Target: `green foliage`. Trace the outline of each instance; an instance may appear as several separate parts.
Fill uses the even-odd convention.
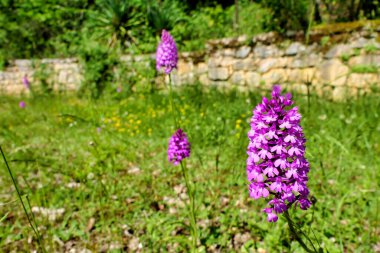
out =
[[[120,98],[131,95],[135,92],[142,92],[153,93],[157,90],[155,78],[157,74],[155,67],[155,61],[150,58],[140,62],[132,61],[134,62],[120,62],[116,69],[115,75],[116,79],[115,81],[122,89],[122,93],[117,95]]]
[[[374,53],[378,51],[380,51],[380,47],[379,49],[376,45],[372,44],[366,44],[364,48],[365,52],[369,54]]]
[[[99,37],[108,41],[108,45],[111,46],[120,45],[122,49],[136,40],[136,34],[140,29],[143,21],[139,6],[135,2],[137,1],[109,0],[100,0],[98,6],[99,4],[98,10],[91,13],[90,14],[89,24],[90,32]]]
[[[351,67],[351,72],[354,73],[377,73],[379,72],[379,68],[375,65],[367,65],[361,64],[363,65],[355,65]]]
[[[372,1],[364,0],[354,0],[350,1],[344,0],[321,0],[317,6],[319,12],[321,16],[321,20],[327,23],[342,22],[353,21],[357,20],[361,18],[368,19],[374,19],[379,17],[380,13],[380,0],[370,0]]]
[[[230,37],[242,34],[252,35],[271,30],[283,32],[290,29],[307,31],[310,25],[324,23],[331,23],[338,21],[364,19],[375,19],[379,17],[379,0],[372,1],[358,0],[353,1],[333,0],[323,0],[319,1],[311,0],[287,0],[283,1],[271,0],[252,1],[248,0],[238,0],[238,10],[236,11],[234,1],[228,0],[221,1],[175,0],[99,0],[95,1],[79,0],[72,1],[54,0],[43,1],[39,0],[23,1],[19,0],[0,0],[0,68],[5,67],[9,59],[22,58],[33,58],[68,57],[77,56],[89,40],[105,46],[117,49],[121,49],[120,53],[150,53],[155,51],[157,40],[162,29],[166,29],[172,32],[181,51],[196,50],[203,49],[206,41],[215,38]]]
[[[341,55],[341,58],[342,62],[347,63],[348,63],[348,62],[351,57],[351,55],[347,53],[345,53]]]
[[[174,27],[172,34],[176,37],[181,49],[187,51],[198,50],[204,48],[206,41],[211,39],[237,36],[243,34],[251,36],[266,31],[265,26],[271,20],[271,16],[268,10],[263,8],[259,5],[248,1],[241,1],[239,8],[239,30],[235,30],[233,26],[234,22],[234,17],[235,7],[233,6],[223,9],[221,5],[217,5],[212,7],[205,7],[197,11],[192,12],[188,22],[179,26]],[[252,19],[252,15],[257,18]]]
[[[321,46],[323,47],[329,44],[330,42],[330,36],[323,36],[320,41]]]
[[[84,74],[84,79],[81,86],[80,90],[80,94],[89,93],[92,98],[99,98],[107,86],[109,86],[114,80],[114,69],[117,65],[119,61],[115,55],[113,51],[105,47],[94,44],[95,45],[88,45],[87,47],[80,51],[80,57],[83,68]]]
[[[65,55],[70,52],[58,52],[57,49],[61,49],[65,47],[57,45],[65,45],[79,43],[77,33],[80,29],[84,20],[84,13],[87,8],[91,8],[87,1],[82,0],[72,1],[49,0],[45,1],[36,0],[30,1],[23,1],[1,0],[0,3],[1,8],[0,15],[0,43],[2,50],[0,50],[4,59],[20,58],[45,57],[52,55],[59,56]]]
[[[247,0],[244,1],[240,0],[238,8],[238,18],[239,30],[234,30],[234,35],[238,35],[243,34],[249,35],[249,36],[268,31],[270,30],[270,24],[272,21],[273,17],[269,9],[265,8],[261,5]],[[229,23],[232,23],[235,11],[235,6],[232,6],[226,9],[227,15],[230,19]]]
[[[51,78],[53,72],[51,68],[48,64],[38,61],[33,63],[33,66],[35,70],[33,77],[35,81],[36,86],[32,86],[31,85],[30,90],[34,97],[35,96],[42,96],[49,95],[53,92],[54,88],[54,84]]]
[[[152,31],[154,36],[160,36],[163,29],[172,30],[178,23],[187,19],[185,12],[184,6],[180,2],[173,0],[166,0],[161,2],[157,1],[150,0],[146,0],[147,2],[147,18],[148,26]]]
[[[311,9],[310,0],[285,0],[281,1],[273,0],[263,0],[263,5],[271,10],[273,19],[272,18],[271,28],[280,32],[284,32],[288,30],[301,30],[305,31],[308,27],[308,14]]]

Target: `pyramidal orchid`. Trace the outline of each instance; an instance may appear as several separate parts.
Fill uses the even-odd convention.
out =
[[[182,129],[178,129],[172,136],[169,141],[168,150],[168,160],[175,165],[177,165],[185,158],[190,156],[191,148],[186,134]]]
[[[263,210],[267,215],[268,222],[276,222],[279,214],[286,212],[293,205],[299,206],[303,210],[310,208],[311,203],[308,198],[309,192],[307,185],[309,168],[309,164],[305,157],[305,138],[300,123],[301,116],[297,107],[291,107],[293,104],[290,94],[282,95],[280,86],[274,86],[272,93],[272,99],[263,98],[261,103],[253,110],[253,116],[250,123],[251,129],[248,134],[249,142],[247,150],[248,157],[247,162],[247,176],[250,183],[249,188],[250,196],[255,199],[263,198],[268,199],[268,207]]]
[[[177,68],[178,58],[178,53],[175,41],[168,31],[164,30],[162,32],[161,40],[157,48],[156,55],[156,69],[161,72],[162,68],[164,68],[166,74],[170,74],[174,68]]]
[[[24,101],[20,101],[19,103],[19,107],[22,108],[22,109],[26,107],[26,103]]]
[[[168,144],[168,161],[175,165],[180,165],[187,190],[187,193],[190,201],[188,205],[191,231],[191,252],[197,252],[198,238],[198,232],[196,216],[195,201],[195,184],[191,182],[188,169],[186,168],[186,164],[183,160],[186,158],[190,157],[191,147],[186,134],[180,127],[177,118],[177,113],[173,98],[172,83],[171,73],[174,68],[177,68],[178,58],[178,51],[174,40],[170,33],[163,29],[161,40],[156,51],[156,69],[160,72],[164,68],[165,73],[169,78],[169,101],[173,118],[173,124],[176,130],[176,131],[171,137]]]

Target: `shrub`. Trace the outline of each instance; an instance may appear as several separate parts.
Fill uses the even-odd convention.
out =
[[[114,79],[114,75],[113,71],[115,66],[117,66],[119,62],[113,51],[107,48],[97,45],[86,47],[80,51],[80,55],[81,63],[83,67],[84,75],[84,79],[81,86],[79,91],[81,95],[82,95],[88,92],[92,98],[99,98],[103,92],[107,85],[109,85]]]
[[[54,83],[52,79],[52,67],[45,63],[37,62],[38,63],[34,63],[35,71],[33,76],[35,81],[37,85],[36,87],[32,86],[30,88],[33,95],[48,95],[52,93],[54,89]]]

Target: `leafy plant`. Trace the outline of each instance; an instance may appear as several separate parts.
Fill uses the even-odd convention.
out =
[[[345,63],[347,63],[349,60],[351,56],[349,56],[351,55],[346,53],[341,55],[341,60]]]
[[[107,48],[98,45],[94,45],[83,49],[81,52],[80,57],[84,72],[84,80],[79,91],[80,91],[80,95],[89,91],[91,98],[99,98],[105,89],[108,84],[114,80],[114,68],[118,63],[117,57],[113,55],[112,51]]]
[[[36,88],[32,87],[31,86],[31,91],[33,95],[39,95],[37,94],[47,95],[52,93],[54,89],[54,83],[52,79],[53,70],[52,69],[49,65],[45,63],[38,62],[36,63],[35,64],[35,71],[33,76],[37,86]]]
[[[330,41],[330,37],[329,36],[325,36],[321,38],[320,43],[322,47],[327,46]]]
[[[264,0],[263,3],[264,6],[271,10],[273,18],[271,24],[271,28],[280,32],[284,32],[288,30],[301,30],[306,31],[308,26],[309,21],[308,16],[310,5],[310,0],[285,0],[281,1],[273,0]]]
[[[43,1],[36,0],[24,1],[20,1],[0,0],[1,9],[0,16],[0,44],[3,50],[0,50],[0,54],[2,54],[4,59],[43,57],[55,55],[61,55],[63,51],[57,51],[56,45],[64,43],[65,47],[61,46],[59,49],[68,48],[68,45],[72,45],[78,42],[78,31],[80,31],[85,20],[84,12],[92,6],[86,0],[68,1],[49,0]]]
[[[186,15],[183,8],[178,1],[170,0],[166,0],[161,2],[149,0],[147,0],[147,21],[150,28],[155,36],[159,36],[162,30],[164,29],[168,30],[172,30],[175,26],[177,24],[181,21],[187,20]]]
[[[116,45],[120,45],[122,49],[129,45],[136,40],[135,34],[139,29],[143,22],[141,11],[138,5],[132,1],[114,0],[102,0],[99,4],[99,11],[93,12],[90,15],[90,29],[93,30],[96,36],[101,38],[107,40],[110,47],[114,47]]]
[[[365,45],[364,49],[366,53],[373,53],[380,50],[380,47],[379,49],[376,45],[372,44],[369,44]]]

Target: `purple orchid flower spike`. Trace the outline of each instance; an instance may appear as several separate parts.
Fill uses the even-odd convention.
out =
[[[249,142],[247,150],[248,157],[247,164],[247,173],[250,184],[249,189],[251,197],[255,199],[262,198],[269,198],[268,207],[263,210],[267,215],[268,222],[276,222],[278,218],[277,214],[285,212],[293,205],[298,206],[303,210],[309,209],[311,203],[308,198],[309,192],[307,187],[309,164],[304,156],[305,154],[305,138],[300,123],[301,116],[298,111],[298,107],[287,108],[293,104],[290,93],[282,97],[280,86],[274,86],[271,101],[264,97],[262,101],[253,111],[253,116],[250,123],[251,129],[248,134]]]
[[[23,109],[24,107],[25,109],[26,103],[24,101],[20,101],[19,103],[19,107]]]
[[[156,67],[159,72],[163,68],[164,68],[166,74],[170,74],[174,68],[177,68],[178,58],[178,53],[175,41],[174,40],[170,33],[165,30],[163,30],[161,40],[157,48],[156,55]]]
[[[168,152],[168,160],[175,165],[177,165],[185,158],[190,156],[191,149],[188,140],[186,133],[181,129],[178,129],[172,136],[169,141]]]

